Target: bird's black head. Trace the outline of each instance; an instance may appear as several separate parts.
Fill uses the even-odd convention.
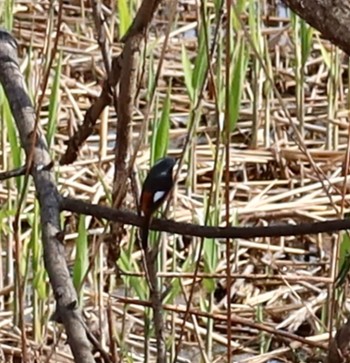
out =
[[[170,157],[165,157],[163,158],[158,160],[152,167],[150,171],[150,174],[162,176],[169,175],[169,173],[172,174],[172,171],[176,163],[176,160]]]

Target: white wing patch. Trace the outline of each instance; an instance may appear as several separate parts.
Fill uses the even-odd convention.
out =
[[[155,193],[153,197],[153,203],[156,203],[157,202],[164,197],[166,193],[164,192],[166,191],[159,191],[155,192]]]

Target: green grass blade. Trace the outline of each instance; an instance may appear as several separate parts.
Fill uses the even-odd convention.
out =
[[[11,31],[13,27],[14,4],[14,0],[6,0],[0,2],[0,25],[6,29],[7,30]]]
[[[339,250],[338,271],[338,275],[336,280],[337,282],[337,286],[339,286],[343,284],[350,269],[350,237],[348,233],[347,232],[343,234],[343,235]]]
[[[320,39],[318,35],[317,34],[318,43],[320,47],[321,54],[324,62],[329,70],[330,70],[332,65],[331,62],[331,54],[325,47]]]
[[[123,278],[125,282],[126,288],[132,288],[135,292],[139,299],[143,300],[147,299],[148,289],[147,284],[145,280],[141,282],[139,277],[133,276],[127,276]],[[138,272],[140,271],[132,255],[132,249],[128,248],[127,250],[122,249],[119,257],[118,264],[123,271],[128,272]]]
[[[119,37],[121,38],[125,34],[129,27],[132,21],[130,11],[128,6],[129,2],[125,0],[118,0],[117,3],[118,7],[119,19]]]
[[[193,94],[195,99],[199,96],[196,94],[200,91],[205,80],[206,75],[208,66],[206,37],[204,26],[203,22],[200,30],[199,41],[198,54],[195,61],[194,66],[192,77],[192,82]],[[209,33],[208,36],[209,39]]]
[[[241,27],[241,25],[239,19],[237,18],[235,13],[237,13],[238,17],[243,12],[246,6],[246,0],[237,0],[234,6],[236,7],[236,12],[233,11],[232,14],[232,24],[233,28],[236,32],[240,31]]]
[[[251,36],[255,47],[259,54],[262,54],[263,48],[263,39],[261,31],[261,17],[260,4],[254,0],[250,0],[249,3],[249,24]]]
[[[34,212],[32,221],[31,225],[32,229],[30,245],[32,252],[32,258],[33,280],[33,286],[41,299],[46,299],[47,297],[46,274],[42,259],[42,245],[40,239],[40,213],[39,206],[37,201],[35,201]]]
[[[12,231],[11,227],[7,222],[9,217],[14,217],[16,213],[16,210],[11,208],[7,203],[2,206],[1,205],[0,214],[0,229],[2,233],[8,234],[12,233]]]
[[[301,57],[302,65],[304,66],[310,54],[312,46],[312,41],[313,37],[314,29],[310,26],[303,20],[302,19],[300,24],[301,40]]]
[[[154,140],[155,142],[153,149],[154,150],[153,161],[154,162],[160,158],[165,156],[167,152],[168,146],[169,137],[170,119],[170,97],[171,89],[169,88],[166,98],[163,105],[163,109],[157,126],[155,130],[156,135]]]
[[[230,127],[230,131],[234,131],[238,118],[240,109],[241,99],[244,83],[245,78],[248,66],[248,54],[246,49],[244,39],[240,38],[237,44],[238,49],[237,52],[237,56],[236,60],[232,74],[230,95],[231,93],[231,101],[229,107]]]
[[[189,97],[192,102],[194,101],[194,94],[195,90],[194,90],[192,81],[193,77],[193,73],[191,61],[190,60],[186,49],[184,45],[182,45],[182,65],[184,70],[184,74],[185,84]]]
[[[78,232],[78,236],[76,240],[76,256],[74,265],[73,270],[73,282],[76,289],[79,293],[80,300],[82,296],[81,293],[81,289],[86,272],[88,268],[89,263],[88,258],[88,247],[87,232],[85,223],[85,219],[86,219],[85,215],[80,215],[79,221]]]
[[[50,147],[53,139],[56,132],[57,126],[57,122],[59,109],[60,93],[60,84],[62,64],[62,52],[61,50],[57,64],[55,68],[55,75],[53,81],[50,98],[49,105],[49,109],[48,124],[47,133],[46,137],[49,148]]]
[[[203,251],[204,268],[205,272],[210,273],[215,273],[216,269],[219,262],[219,247],[217,241],[214,239],[208,238],[204,238]],[[215,208],[210,208],[209,215],[207,219],[207,226],[213,226],[218,225],[220,220],[220,208],[217,204]],[[216,286],[215,279],[211,278],[203,279],[203,284],[206,289],[209,293],[214,293]],[[206,198],[206,205],[208,204],[208,198]],[[205,205],[205,210],[207,208]]]
[[[222,12],[223,1],[225,0],[214,0],[215,11],[218,16],[221,10]]]
[[[155,85],[155,73],[154,56],[153,52],[150,52],[149,57],[148,64],[148,68],[147,87],[147,91],[146,98],[147,102],[150,102],[152,97],[151,95],[153,94]]]
[[[2,106],[2,116],[5,121],[7,129],[8,140],[10,144],[13,167],[15,168],[20,166],[22,162],[21,153],[21,146],[18,140],[17,134],[12,115],[8,102],[5,96],[2,87],[1,92],[0,99],[4,99]]]

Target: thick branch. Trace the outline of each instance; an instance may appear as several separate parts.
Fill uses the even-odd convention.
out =
[[[82,318],[77,305],[77,296],[71,280],[64,256],[64,247],[62,243],[63,235],[60,227],[59,208],[60,197],[56,188],[53,175],[45,166],[50,165],[51,161],[45,140],[41,134],[37,135],[36,144],[32,146],[32,135],[34,131],[35,115],[33,107],[24,87],[24,80],[18,65],[17,52],[17,44],[10,34],[1,29],[0,34],[0,81],[6,93],[20,136],[21,143],[27,156],[32,153],[33,161],[31,172],[33,177],[38,199],[41,207],[41,216],[42,238],[44,249],[44,260],[57,304],[57,310],[66,330],[71,348],[76,362],[92,363],[94,361],[82,322]]]
[[[350,56],[350,0],[283,0],[283,2],[302,18],[317,30],[321,32],[322,36],[341,48],[345,52]]]
[[[176,222],[169,220],[154,219],[149,229],[182,235],[211,238],[243,238],[272,237],[302,235],[324,233],[330,233],[342,230],[350,229],[350,219],[344,219],[321,222],[309,223],[304,223],[296,225],[276,225],[268,227],[217,227],[201,226],[193,224]],[[73,199],[66,198],[61,200],[61,209],[80,214],[90,215],[100,219],[105,219],[139,227],[144,226],[144,218],[137,215],[131,212],[88,203]]]
[[[138,66],[139,64],[140,48],[142,40],[142,35],[138,34],[130,38],[126,44],[123,52],[122,73],[120,79],[118,102],[118,116],[116,142],[115,172],[113,205],[115,208],[119,208],[124,200],[127,189],[126,185],[128,178],[128,159],[131,137],[131,128],[134,105],[134,98],[136,91],[136,85]]]

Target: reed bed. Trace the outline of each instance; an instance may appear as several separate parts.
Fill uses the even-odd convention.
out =
[[[341,51],[322,39],[320,35],[278,2],[246,0],[236,1],[229,20],[222,1],[180,1],[162,5],[155,15],[144,46],[133,119],[133,146],[141,137],[143,142],[135,163],[136,178],[140,184],[153,161],[166,153],[175,157],[185,156],[166,218],[199,224],[253,226],[319,221],[343,217],[350,212],[350,193],[345,158],[348,145],[349,63]],[[231,254],[227,259],[227,241],[189,238],[151,232],[151,240],[162,242],[158,264],[159,274],[165,294],[164,304],[169,361],[188,362],[227,362],[227,348],[231,347],[233,362],[294,362],[326,354],[330,331],[334,333],[348,313],[347,285],[335,290],[334,281],[345,259],[349,237],[344,233],[229,241]],[[42,93],[44,75],[49,72],[48,84],[40,110],[40,124],[47,137],[54,158],[57,183],[62,194],[101,204],[111,205],[114,162],[116,116],[113,106],[105,109],[93,133],[81,149],[77,161],[70,165],[58,166],[58,160],[65,151],[65,144],[100,92],[105,73],[89,1],[64,1],[62,26],[57,53],[50,70],[48,64],[56,30],[58,4],[54,1],[31,2],[6,0],[2,6],[2,25],[11,29],[19,44],[21,66],[33,103],[37,105]],[[106,352],[115,350],[121,362],[144,362],[145,338],[150,347],[149,362],[155,355],[141,252],[135,242],[135,229],[127,226],[118,261],[111,267],[104,242],[109,227],[105,221],[64,213],[61,222],[65,224],[67,257],[88,328]],[[73,362],[61,324],[53,322],[54,301],[42,260],[38,207],[31,182],[26,186],[21,177],[0,184],[1,222],[0,337],[0,349],[8,362],[21,360],[20,316],[24,316],[28,350],[35,361]],[[127,30],[140,1],[104,1],[102,7],[110,52],[115,55],[121,51],[120,36]],[[8,170],[22,165],[24,161],[8,105],[1,90],[0,105],[2,170]],[[25,193],[19,228],[21,246],[14,246],[13,221],[21,193]],[[169,22],[171,26],[159,80],[155,78]],[[226,35],[228,20],[232,28],[232,45],[227,48]],[[124,208],[135,210],[133,195],[130,190]],[[22,307],[17,304],[20,286],[24,287],[25,303]],[[142,136],[142,125],[149,106],[148,132]],[[231,332],[228,336],[228,293],[230,289]],[[193,298],[189,305],[190,317],[183,321],[193,287]],[[225,180],[225,164],[228,160],[230,178]],[[200,270],[195,281],[193,275],[198,261]],[[175,19],[170,19],[173,3],[176,7]],[[227,290],[228,269],[232,286]],[[227,71],[230,75],[229,84],[224,83]],[[177,345],[183,325],[181,347]],[[153,85],[155,99],[150,103]],[[228,194],[229,208],[224,203]]]

